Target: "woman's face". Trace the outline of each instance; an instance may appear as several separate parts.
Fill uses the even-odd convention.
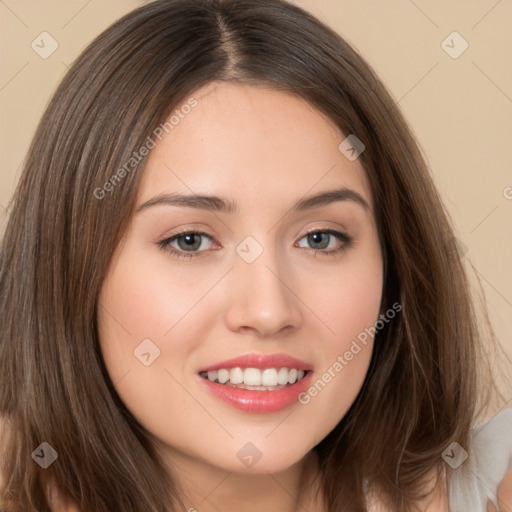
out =
[[[100,296],[99,322],[101,346],[106,366],[120,397],[137,420],[166,447],[173,461],[186,460],[238,472],[278,472],[298,462],[336,426],[356,397],[367,372],[373,343],[370,331],[378,320],[383,278],[382,260],[368,179],[358,158],[341,144],[345,138],[320,112],[292,94],[246,85],[214,83],[198,91],[172,113],[176,116],[150,152],[139,187],[137,211],[113,259]]]

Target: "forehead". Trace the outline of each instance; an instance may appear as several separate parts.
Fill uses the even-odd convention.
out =
[[[262,87],[227,83],[214,82],[194,92],[172,111],[158,141],[155,137],[156,146],[150,153],[144,169],[139,192],[139,204],[160,193],[213,193],[241,201],[240,208],[245,206],[266,207],[277,198],[284,203],[296,200],[305,195],[334,188],[346,187],[357,191],[372,206],[372,200],[367,176],[359,160],[350,161],[338,148],[345,137],[330,119],[302,99],[290,93]]]

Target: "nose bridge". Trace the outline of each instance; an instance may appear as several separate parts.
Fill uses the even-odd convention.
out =
[[[293,269],[287,266],[271,236],[260,236],[258,240],[254,237],[247,237],[237,247],[234,268],[231,278],[232,286],[231,300],[229,305],[228,320],[232,329],[251,328],[265,335],[275,333],[286,327],[298,325],[301,317],[296,298],[292,292],[293,288]]]

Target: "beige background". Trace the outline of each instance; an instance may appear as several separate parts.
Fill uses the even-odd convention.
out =
[[[458,236],[466,253],[466,260],[474,265],[481,279],[496,332],[507,352],[512,356],[512,107],[512,0],[429,0],[293,0],[310,10],[348,39],[370,63],[388,86],[415,131],[458,230]],[[22,162],[35,127],[52,92],[70,64],[86,44],[118,17],[143,3],[131,0],[0,0],[0,145],[1,154],[0,183],[0,234],[7,214],[6,210],[19,175]],[[30,47],[44,30],[58,42],[58,49],[45,60]],[[447,54],[441,44],[455,30],[470,46],[455,60]],[[451,37],[446,42],[453,52],[461,49],[463,42]]]

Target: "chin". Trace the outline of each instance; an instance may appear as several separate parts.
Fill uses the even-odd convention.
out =
[[[265,444],[258,445],[257,441],[244,443],[236,451],[236,457],[224,460],[227,470],[243,474],[273,474],[285,471],[295,465],[301,462],[304,457],[308,454],[308,448],[305,441],[303,450],[298,449],[299,443],[296,442],[288,447],[278,446],[274,446],[267,441]]]

